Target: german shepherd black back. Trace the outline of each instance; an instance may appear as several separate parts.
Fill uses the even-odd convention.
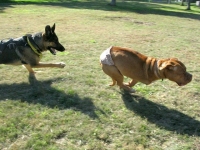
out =
[[[27,35],[17,38],[8,40],[9,41],[1,41],[0,44],[0,64],[17,65],[24,65],[31,74],[35,73],[34,72],[32,68],[53,67],[63,68],[65,67],[65,63],[59,62],[61,63],[44,63],[40,62],[41,57],[43,52],[48,50],[54,55],[56,55],[56,50],[59,51],[63,52],[65,49],[59,42],[58,38],[55,32],[55,23],[51,28],[48,24],[45,28],[45,32],[43,33],[41,32],[30,35],[31,34]]]

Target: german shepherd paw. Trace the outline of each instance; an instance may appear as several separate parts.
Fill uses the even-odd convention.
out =
[[[60,61],[59,66],[61,68],[63,68],[67,65],[65,63],[61,62]]]

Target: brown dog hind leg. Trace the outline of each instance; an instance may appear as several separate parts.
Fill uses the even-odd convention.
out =
[[[131,88],[127,86],[123,83],[124,78],[123,76],[116,67],[112,65],[112,66],[104,64],[101,64],[102,68],[102,69],[104,72],[106,74],[112,78],[113,82],[111,85],[111,86],[115,85],[115,84],[117,80],[117,85],[121,88],[122,88],[132,93],[136,91]]]
[[[114,86],[116,84],[116,80],[115,79],[111,77],[113,82],[112,84],[109,84],[109,86]]]
[[[113,78],[113,74],[112,71],[113,73],[116,68],[114,66],[104,65],[106,64],[101,64],[102,69],[104,72],[106,74],[112,78],[113,83],[109,84],[109,86],[114,86],[116,83],[116,81],[114,77]],[[110,70],[110,68],[111,68],[111,69]]]

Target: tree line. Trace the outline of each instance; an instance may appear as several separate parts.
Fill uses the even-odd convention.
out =
[[[191,0],[187,0],[185,1],[187,1],[187,6],[186,10],[191,10]],[[112,1],[108,4],[112,6],[116,6],[116,0],[110,0]],[[181,5],[182,6],[184,6],[184,2],[185,0],[184,0],[182,0]],[[171,0],[167,0],[167,3],[170,4],[171,2]]]

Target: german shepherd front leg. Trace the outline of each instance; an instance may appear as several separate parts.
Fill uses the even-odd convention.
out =
[[[52,68],[55,67],[60,68],[64,68],[65,67],[65,63],[62,62],[58,63],[45,63],[39,62],[39,63],[33,66],[32,66],[28,64],[24,64],[24,65],[29,72],[30,74],[34,74],[35,73],[33,69],[31,68],[43,68],[48,67]]]
[[[51,67],[64,68],[65,67],[65,63],[62,62],[58,63],[45,63],[39,62],[39,63],[33,66],[30,67],[35,68],[43,68],[48,67],[53,68]]]

